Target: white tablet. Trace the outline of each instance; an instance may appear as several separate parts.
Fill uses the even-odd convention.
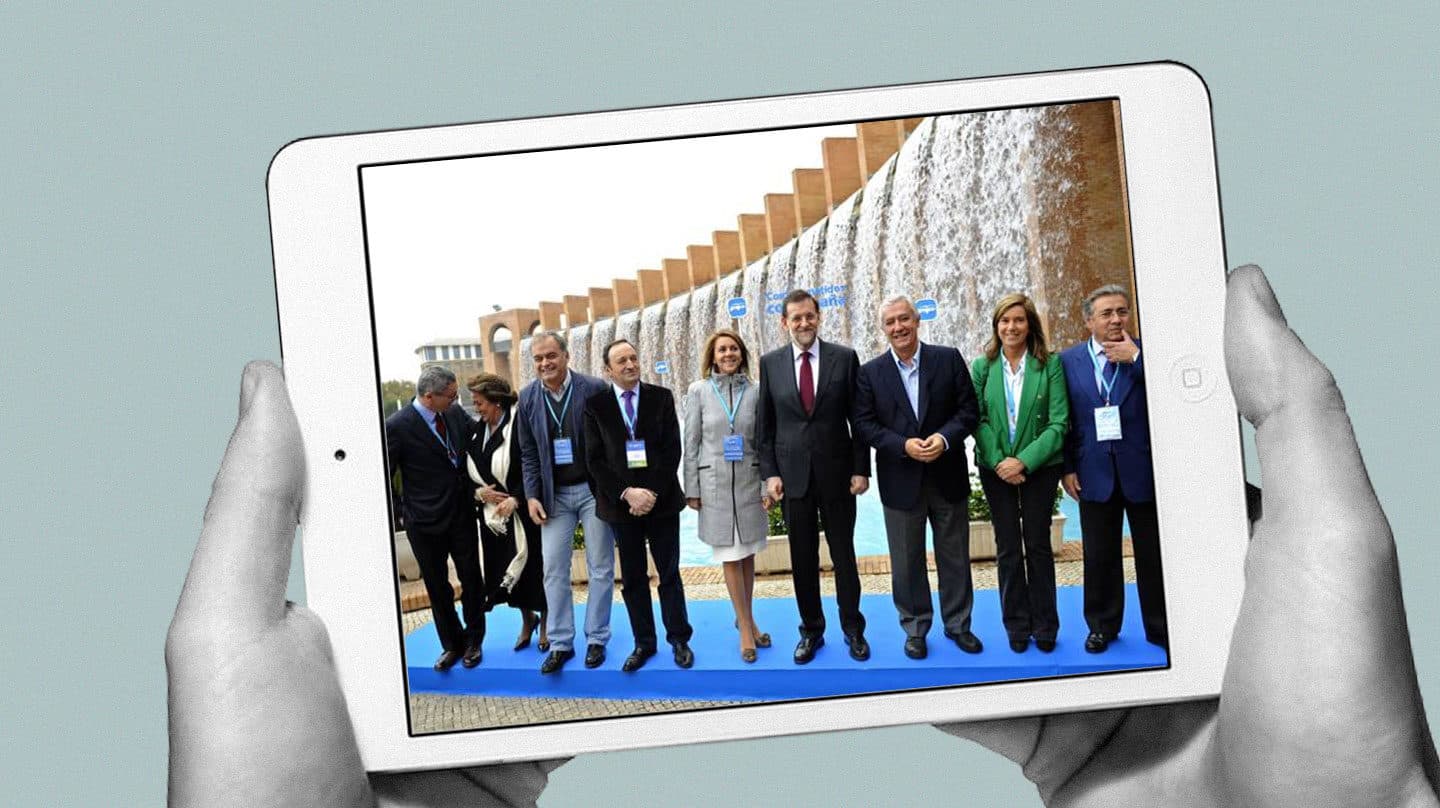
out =
[[[1209,100],[1202,79],[1179,64],[1151,64],[305,139],[285,146],[269,168],[268,187],[285,374],[303,432],[309,476],[302,531],[308,604],[324,618],[367,768],[401,770],[557,757],[597,751],[922,722],[945,722],[1193,699],[1217,694],[1241,593],[1246,531],[1240,432],[1221,357],[1225,267]],[[739,386],[783,428],[834,414],[858,442],[856,386],[840,387],[842,346],[851,346],[872,382],[872,418],[899,437],[917,437],[928,407],[963,425],[987,417],[996,456],[974,451],[973,427],[955,432],[973,475],[969,502],[953,496],[958,484],[881,445],[848,532],[846,506],[822,480],[824,448],[775,440],[773,453],[815,452],[809,508],[823,497],[831,523],[821,543],[781,507],[766,515],[763,541],[749,526],[763,508],[754,434],[722,452],[716,427],[700,420],[698,488],[713,492],[716,474],[734,488],[727,520],[689,508],[648,521],[651,580],[612,582],[637,560],[633,525],[625,532],[630,563],[607,556],[614,531],[585,508],[628,519],[565,412],[566,399],[616,395],[604,348],[622,338],[638,354],[641,384],[669,388],[680,423],[651,433],[649,457],[686,428],[686,411],[712,390],[728,411],[739,405],[701,349],[718,329],[746,345],[749,381]],[[963,415],[972,362],[988,355],[1001,298],[1017,291],[1032,301],[1049,358],[1003,374],[1004,339]],[[806,289],[819,317],[819,377],[775,372],[757,386],[762,355],[789,351],[786,294]],[[901,295],[922,345],[914,410],[904,408],[900,367],[915,367],[881,324],[881,309]],[[471,508],[471,465],[522,505],[511,519]],[[1053,431],[1022,476],[1005,480],[974,458],[1008,457]],[[917,512],[942,542],[894,535]],[[548,530],[522,520],[531,497],[547,502]],[[523,624],[545,607],[547,651]],[[659,653],[631,672],[625,660],[649,639]],[[1081,502],[1050,487],[1073,471]],[[737,628],[743,600],[763,636]],[[923,491],[900,491],[905,461]],[[869,654],[852,644],[859,609]],[[641,412],[664,394],[642,385]],[[484,372],[490,398],[466,388]],[[508,415],[506,386],[521,400]],[[820,391],[805,403],[800,380]],[[681,638],[694,663],[672,651]],[[496,589],[508,567],[516,585]]]

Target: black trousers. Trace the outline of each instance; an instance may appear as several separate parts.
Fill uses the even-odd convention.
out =
[[[457,515],[448,531],[431,533],[411,527],[407,532],[430,601],[434,624],[442,645],[446,650],[463,652],[469,641],[480,642],[485,634],[485,587],[479,559],[478,533],[474,518]],[[464,624],[463,628],[455,609],[455,593],[449,581],[448,562],[450,558],[454,559],[455,569],[462,589],[461,596]]]
[[[786,495],[784,513],[789,533],[789,548],[796,601],[801,619],[799,630],[803,637],[821,636],[825,630],[825,618],[822,612],[819,565],[819,526],[817,514],[823,519],[827,543],[833,564],[837,600],[843,632],[849,637],[862,633],[865,627],[865,619],[859,607],[861,593],[853,537],[856,509],[855,498],[847,489],[825,492],[812,471],[806,495],[797,499]]]
[[[683,585],[679,571],[679,513],[666,516],[648,516],[632,521],[611,523],[618,551],[623,583],[622,594],[634,637],[636,647],[654,651],[657,646],[656,629],[650,592],[646,557],[647,539],[650,554],[654,559],[659,580],[658,587],[662,620],[666,628],[668,643],[672,645],[689,641],[693,633],[688,617]]]
[[[1159,541],[1158,519],[1155,502],[1135,503],[1127,500],[1117,485],[1112,497],[1106,502],[1089,502],[1081,500],[1079,504],[1084,554],[1084,613],[1090,631],[1113,636],[1119,634],[1124,614],[1124,591],[1122,547],[1123,518],[1129,517],[1138,591],[1146,639],[1154,644],[1169,645]]]
[[[982,468],[978,474],[990,508],[997,552],[996,561],[1003,621],[1008,637],[1055,640],[1059,630],[1054,561],[1050,538],[1054,497],[1063,469],[1059,463],[1026,472],[1025,483],[1013,485],[1002,480],[994,471]]]

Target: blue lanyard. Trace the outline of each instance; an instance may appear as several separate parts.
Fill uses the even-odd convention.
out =
[[[729,425],[731,433],[733,433],[739,406],[743,398],[745,391],[745,383],[742,379],[740,383],[740,391],[739,395],[736,399],[734,407],[730,407],[722,396],[718,385],[712,376],[710,383],[726,415]]]
[[[567,387],[563,397],[561,411],[557,417],[550,394],[542,388],[542,395],[545,401],[547,407],[557,429],[563,436],[564,432],[564,419],[571,401],[573,390],[573,381]]]
[[[1116,363],[1116,371],[1114,376],[1107,382],[1104,378],[1103,370],[1105,362],[1101,362],[1097,354],[1091,353],[1092,364],[1094,365],[1097,382],[1101,389],[1104,402],[1107,406],[1110,404],[1112,390],[1119,373],[1118,363]]]

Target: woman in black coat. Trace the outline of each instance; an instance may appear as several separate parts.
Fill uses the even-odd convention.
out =
[[[476,499],[481,502],[480,539],[488,608],[504,602],[522,611],[522,628],[514,647],[517,651],[528,647],[536,627],[540,632],[538,647],[542,653],[550,649],[545,627],[546,605],[542,583],[540,526],[531,521],[525,503],[518,437],[515,433],[514,406],[518,398],[509,382],[497,374],[483,373],[471,379],[467,386],[480,417],[469,449],[468,472],[477,485]]]

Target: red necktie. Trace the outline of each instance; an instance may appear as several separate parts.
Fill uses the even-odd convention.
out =
[[[449,442],[448,438],[447,429],[442,414],[437,413],[434,422],[436,431],[445,447],[450,462],[454,465],[457,463],[457,457]]]
[[[807,416],[813,414],[815,396],[813,374],[809,350],[801,352],[801,365],[799,373],[799,392],[802,406]]]

